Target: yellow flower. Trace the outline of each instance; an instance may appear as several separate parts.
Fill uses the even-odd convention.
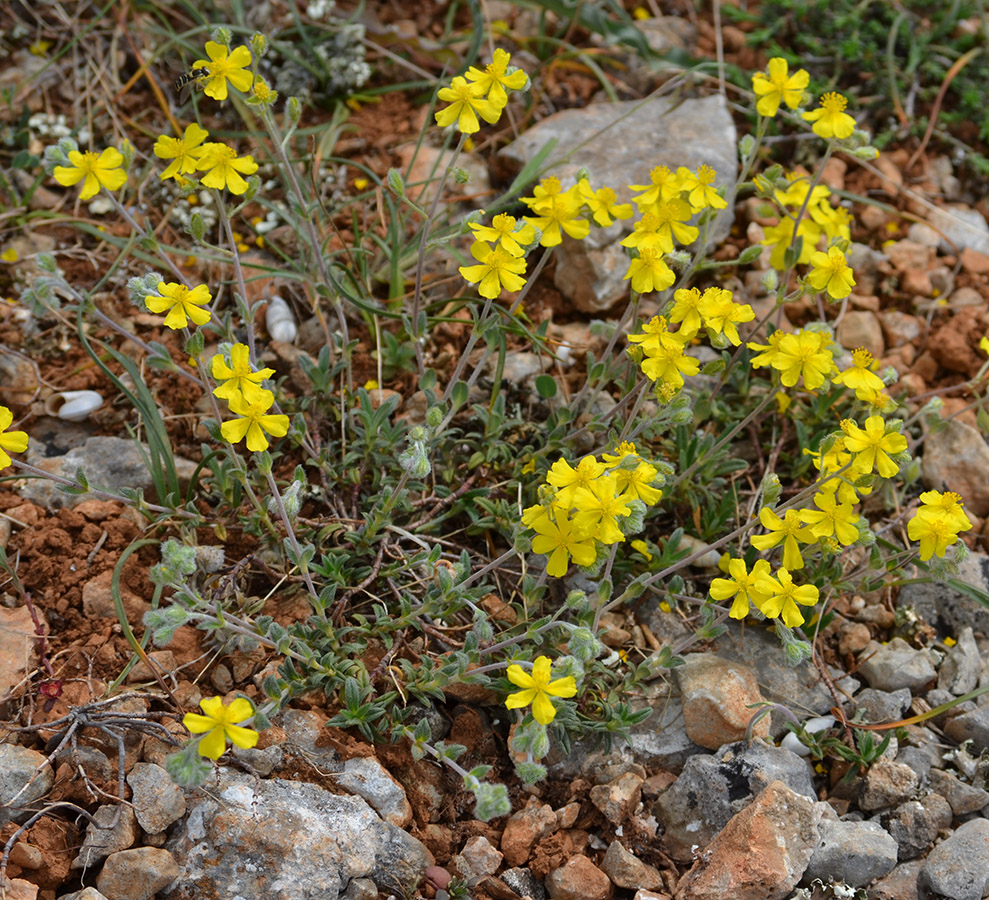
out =
[[[834,92],[830,92],[820,97],[820,108],[802,114],[802,118],[813,123],[813,131],[819,136],[825,139],[837,138],[844,139],[851,136],[855,128],[855,119],[844,111],[847,105],[847,99],[841,94]]]
[[[514,293],[520,291],[525,284],[525,279],[520,276],[526,271],[526,260],[515,256],[500,246],[493,249],[486,243],[477,240],[471,247],[471,254],[479,261],[479,265],[459,267],[459,271],[462,277],[470,283],[478,284],[478,293],[483,297],[491,299],[499,296],[503,288]]]
[[[782,564],[787,569],[800,569],[804,564],[798,542],[812,543],[815,539],[811,530],[802,525],[798,512],[794,509],[787,510],[782,520],[770,507],[763,507],[759,514],[760,521],[770,534],[756,535],[750,538],[750,543],[760,551],[765,551],[783,543],[783,553]]]
[[[811,532],[815,538],[829,537],[834,536],[843,546],[849,546],[858,540],[859,532],[856,526],[859,517],[850,503],[839,503],[835,492],[818,492],[813,498],[818,510],[802,509],[798,511],[801,520],[811,527]]]
[[[634,202],[642,209],[660,202],[678,197],[680,190],[679,176],[665,166],[659,166],[653,168],[650,172],[651,185],[630,185],[631,190],[642,191],[645,193],[633,197]]]
[[[929,518],[944,518],[954,531],[958,532],[972,529],[972,523],[964,511],[962,499],[959,494],[950,491],[942,493],[934,490],[921,493],[920,498],[922,506],[918,510],[916,515]]]
[[[758,608],[769,596],[761,586],[762,580],[771,573],[768,561],[761,559],[755,562],[751,573],[748,572],[744,559],[732,558],[728,563],[729,579],[719,578],[713,579],[709,589],[710,596],[719,602],[734,597],[729,617],[741,620],[749,614],[750,603]]]
[[[289,425],[289,416],[282,414],[267,415],[266,411],[271,407],[274,401],[274,395],[270,391],[262,390],[260,399],[252,403],[242,397],[233,397],[228,400],[229,409],[240,418],[227,421],[221,425],[222,436],[231,443],[237,443],[246,437],[247,449],[253,452],[266,450],[269,445],[265,432],[275,437],[283,437],[287,433]]]
[[[678,199],[673,199],[658,204],[651,210],[659,222],[658,230],[664,244],[663,248],[664,252],[672,252],[674,239],[681,244],[689,244],[698,238],[699,228],[684,223],[691,217],[691,207],[685,202]]]
[[[248,102],[263,106],[269,106],[277,101],[278,97],[278,92],[272,89],[263,78],[258,77],[254,82]]]
[[[899,472],[899,465],[891,459],[889,455],[901,453],[907,449],[907,440],[903,435],[895,431],[888,432],[886,423],[881,416],[876,415],[867,418],[864,430],[850,420],[842,420],[840,426],[845,435],[845,448],[855,455],[855,463],[866,475],[875,467],[879,475],[884,478],[890,478]]]
[[[473,66],[469,68],[465,74],[467,80],[475,83],[483,89],[483,94],[499,108],[504,108],[507,103],[507,90],[521,90],[525,88],[528,78],[525,72],[519,69],[507,75],[507,71],[511,56],[508,52],[503,49],[499,48],[494,51],[493,61],[482,71]]]
[[[163,180],[172,177],[191,174],[196,171],[198,159],[202,151],[201,144],[208,136],[208,132],[194,123],[187,126],[182,138],[174,138],[162,135],[156,141],[153,148],[154,154],[161,159],[168,159],[172,160],[159,177]]]
[[[813,268],[807,279],[816,291],[822,291],[826,289],[830,297],[834,299],[843,299],[849,296],[855,283],[852,269],[848,266],[844,253],[836,247],[832,247],[826,252],[814,252],[809,260]]]
[[[624,220],[632,217],[633,213],[632,205],[628,203],[618,204],[616,191],[609,187],[603,187],[594,191],[587,179],[581,179],[577,185],[580,196],[588,207],[595,222],[602,227],[608,227],[614,222],[612,217]]]
[[[590,224],[588,220],[579,217],[582,204],[575,187],[565,192],[551,195],[544,201],[537,200],[533,210],[540,214],[532,217],[525,217],[525,221],[541,230],[540,245],[547,247],[559,245],[562,241],[562,231],[575,240],[582,240],[590,233]]]
[[[195,324],[200,326],[211,320],[210,310],[202,308],[211,302],[212,297],[208,288],[204,285],[199,285],[190,290],[182,284],[158,282],[159,295],[149,295],[145,297],[146,307],[152,312],[158,314],[168,311],[163,325],[173,330],[186,327],[190,320]]]
[[[507,251],[513,256],[520,257],[524,255],[524,249],[523,244],[527,246],[535,240],[535,228],[527,222],[518,223],[516,219],[509,215],[502,213],[494,217],[490,226],[479,223],[469,223],[469,227],[473,232],[475,240],[493,242]]]
[[[560,504],[568,508],[573,504],[575,492],[580,488],[588,488],[594,480],[600,476],[605,470],[604,464],[597,461],[594,456],[586,456],[579,461],[576,468],[570,466],[566,459],[562,458],[553,463],[546,477],[546,482],[557,490],[557,499]]]
[[[872,391],[876,392],[884,390],[884,383],[874,371],[876,364],[870,352],[864,348],[857,348],[852,355],[852,365],[832,378],[834,384],[841,384],[855,391],[858,399],[865,400],[866,396],[860,396],[860,392]]]
[[[234,149],[222,143],[213,142],[202,145],[196,168],[207,173],[201,179],[203,186],[220,190],[225,188],[235,195],[244,195],[249,184],[242,178],[240,173],[251,175],[257,171],[258,166],[251,155],[237,157]]]
[[[578,529],[574,521],[568,518],[568,514],[564,511],[557,509],[554,516],[547,515],[535,518],[528,526],[537,533],[532,542],[533,552],[549,556],[546,573],[554,577],[563,577],[567,572],[571,555],[577,565],[586,567],[591,565],[596,557],[596,548],[594,538]]]
[[[438,98],[451,104],[435,113],[436,123],[442,127],[450,126],[456,122],[459,130],[465,134],[472,134],[480,130],[478,115],[490,124],[496,123],[500,117],[502,108],[490,99],[483,99],[487,91],[482,83],[470,83],[462,76],[453,77],[450,87],[441,88],[438,92]]]
[[[632,513],[627,503],[630,498],[623,496],[618,479],[614,474],[602,475],[590,483],[588,487],[577,488],[572,503],[577,510],[573,522],[577,531],[595,538],[605,544],[624,542],[625,538],[617,522],[617,516],[626,517]]]
[[[786,214],[776,226],[767,226],[764,230],[764,237],[760,244],[774,248],[770,256],[770,264],[773,268],[780,269],[784,268],[786,251],[794,242],[794,219]],[[809,262],[822,235],[822,228],[810,218],[803,217],[797,230],[797,238],[802,239],[800,253],[796,260],[800,265]]]
[[[750,305],[736,303],[730,291],[712,286],[704,291],[699,308],[706,326],[716,333],[725,335],[733,346],[739,346],[741,342],[736,325],[754,320],[756,314]]]
[[[7,263],[16,263],[19,259],[19,253],[15,248],[11,247],[0,253],[0,260]]]
[[[26,450],[28,445],[28,433],[21,431],[7,431],[13,420],[12,412],[6,407],[0,405],[0,470],[8,467],[12,461],[8,452],[22,452]]]
[[[780,339],[777,351],[771,361],[771,365],[782,373],[781,380],[784,386],[793,387],[802,375],[806,390],[813,391],[822,385],[833,367],[833,356],[829,348],[831,343],[830,337],[822,332],[803,331],[793,334],[787,334]]]
[[[718,194],[714,182],[716,171],[708,165],[701,165],[696,174],[685,167],[680,167],[677,172],[681,191],[688,192],[687,199],[695,213],[705,208],[722,209],[727,206],[727,201]]]
[[[229,48],[213,41],[208,41],[204,46],[209,59],[198,59],[193,64],[193,68],[206,68],[210,73],[204,84],[204,93],[219,102],[228,98],[228,80],[238,91],[245,92],[250,90],[253,79],[251,72],[245,70],[251,63],[251,54],[248,48],[242,45],[230,52]]]
[[[684,375],[693,376],[699,373],[699,362],[696,358],[684,355],[682,343],[662,344],[654,353],[650,352],[648,358],[642,361],[641,366],[642,372],[653,381],[659,381],[673,388],[678,389],[684,385]]]
[[[753,91],[758,97],[756,108],[758,114],[767,117],[773,117],[777,114],[780,103],[784,102],[790,109],[796,109],[800,104],[803,92],[809,83],[809,73],[800,68],[790,76],[788,72],[788,63],[784,58],[774,57],[768,63],[768,76],[762,72],[758,72],[753,75],[752,82]]]
[[[700,309],[702,295],[698,287],[688,289],[678,289],[674,294],[674,305],[668,317],[671,323],[682,323],[678,334],[691,337],[697,333],[704,322]]]
[[[83,180],[83,185],[79,195],[79,200],[88,200],[99,192],[101,186],[110,191],[118,189],[126,182],[127,176],[121,167],[123,162],[123,157],[117,149],[110,147],[98,154],[88,151],[83,153],[76,150],[69,151],[68,158],[71,163],[71,167],[56,166],[52,173],[57,183],[63,186],[72,186]]]
[[[202,756],[216,760],[225,752],[227,738],[235,746],[247,749],[253,748],[258,742],[259,734],[252,729],[235,724],[254,717],[254,709],[247,699],[239,697],[231,701],[229,705],[224,706],[221,697],[202,698],[199,705],[205,714],[187,713],[183,719],[183,724],[193,734],[207,733],[198,743],[198,751]]]
[[[212,357],[212,376],[222,382],[213,391],[213,395],[228,401],[236,397],[242,397],[249,402],[259,402],[262,398],[261,382],[275,374],[273,368],[266,368],[256,371],[252,371],[247,344],[235,343],[230,350],[230,366],[219,352]]]
[[[639,251],[639,258],[631,260],[624,280],[631,279],[632,289],[641,294],[664,290],[669,287],[675,282],[676,278],[673,272],[666,263],[660,250],[650,247],[642,247]]]
[[[813,585],[798,586],[794,584],[792,576],[786,567],[781,567],[776,574],[776,579],[768,575],[761,580],[760,589],[768,594],[768,598],[758,605],[761,612],[769,618],[781,618],[786,626],[791,628],[803,625],[804,619],[796,604],[807,606],[815,606],[819,600],[819,592],[817,587]]]
[[[927,561],[934,555],[941,557],[945,555],[947,548],[958,540],[958,536],[951,523],[943,517],[922,516],[918,513],[908,523],[908,535],[910,539],[920,542],[920,561]]]
[[[575,680],[572,676],[551,680],[551,660],[545,656],[540,656],[534,661],[531,676],[518,664],[509,665],[506,673],[509,680],[523,690],[510,694],[506,699],[505,704],[508,709],[519,709],[532,704],[532,716],[542,725],[549,725],[555,717],[557,711],[549,697],[569,698],[575,696],[577,689]]]

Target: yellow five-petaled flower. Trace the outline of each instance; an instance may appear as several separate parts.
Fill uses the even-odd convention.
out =
[[[198,59],[192,64],[196,68],[207,68],[210,74],[204,84],[204,92],[213,99],[221,101],[228,97],[228,82],[241,92],[250,91],[253,79],[251,72],[245,70],[251,63],[251,54],[249,49],[243,45],[236,48],[231,52],[228,47],[213,41],[208,41],[204,46],[209,59]]]
[[[83,185],[79,195],[79,200],[86,200],[96,195],[102,186],[110,191],[118,189],[126,182],[127,176],[122,168],[123,156],[116,148],[108,147],[99,154],[90,151],[82,152],[75,150],[69,152],[68,157],[71,167],[58,166],[53,169],[53,176],[57,183],[63,186],[72,186],[82,181]]]
[[[163,325],[173,330],[186,327],[190,321],[200,326],[209,321],[211,317],[210,310],[203,308],[213,300],[209,290],[204,284],[191,289],[181,284],[159,282],[158,287],[159,295],[146,295],[145,300],[146,307],[152,312],[158,314],[168,311]]]
[[[531,704],[533,717],[542,725],[549,725],[555,717],[557,711],[549,697],[570,698],[577,693],[576,681],[572,676],[551,680],[551,660],[545,656],[540,656],[534,661],[531,676],[518,664],[510,665],[507,670],[508,679],[523,690],[510,694],[506,699],[505,704],[508,709],[522,708]]]
[[[247,699],[238,697],[231,701],[229,705],[224,706],[221,697],[203,698],[199,704],[205,715],[194,713],[187,713],[183,719],[183,723],[188,730],[195,734],[205,733],[198,743],[198,752],[205,757],[216,760],[225,752],[227,738],[237,747],[248,749],[252,748],[258,743],[259,735],[255,730],[235,724],[254,717],[253,707]]]
[[[288,416],[283,414],[267,414],[267,410],[275,403],[272,391],[262,390],[260,398],[250,401],[240,396],[231,397],[228,401],[229,408],[238,418],[224,422],[221,426],[221,435],[231,443],[237,443],[245,438],[248,450],[255,452],[267,450],[269,443],[266,433],[276,437],[284,437],[287,433],[290,422]]]

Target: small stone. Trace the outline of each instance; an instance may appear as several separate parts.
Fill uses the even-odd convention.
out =
[[[930,789],[946,800],[955,815],[963,815],[980,810],[989,803],[989,792],[978,787],[967,784],[951,773],[940,769],[931,769],[929,776]]]
[[[496,872],[504,857],[484,836],[478,835],[469,839],[459,854],[466,862],[475,876],[492,875]]]
[[[79,853],[69,867],[74,870],[92,868],[110,854],[131,848],[137,840],[138,832],[137,819],[133,808],[128,804],[101,805],[96,811],[92,821],[87,824],[85,837]]]
[[[182,870],[170,852],[163,849],[144,847],[115,852],[108,857],[97,879],[97,887],[104,894],[117,900],[147,900],[178,877]]]
[[[866,647],[871,639],[871,632],[866,624],[855,622],[846,622],[841,625],[839,632],[839,652],[843,655],[856,654]]]
[[[859,672],[872,687],[885,691],[893,691],[906,687],[914,690],[924,686],[936,679],[936,673],[927,654],[910,646],[906,641],[897,637],[884,646],[873,640],[862,652]]]
[[[634,889],[642,888],[653,889],[664,887],[660,873],[655,868],[644,863],[616,840],[611,843],[602,863],[601,867],[616,887]]]
[[[919,317],[897,310],[887,310],[879,313],[878,317],[885,335],[887,346],[891,348],[901,347],[919,339],[924,330],[924,323]]]
[[[26,606],[17,607],[12,609],[0,606],[0,700],[6,700],[11,690],[17,685],[36,664],[38,641],[34,638],[35,628],[30,609]],[[48,631],[42,610],[39,615],[43,631]],[[8,820],[4,818],[4,813],[0,811],[0,823]]]
[[[580,804],[577,802],[570,802],[556,811],[558,826],[561,829],[569,829],[573,827],[576,821],[580,811]]]
[[[628,772],[606,785],[596,785],[590,789],[589,796],[591,801],[611,823],[617,826],[621,824],[635,808],[640,799],[643,778],[635,773]]]
[[[848,311],[840,321],[836,335],[839,344],[850,350],[863,347],[871,353],[874,358],[880,358],[885,350],[882,328],[876,314],[868,311]]]
[[[733,817],[678,884],[677,900],[780,900],[787,897],[800,880],[819,842],[819,828],[826,806],[794,792],[780,782],[773,782],[750,805]]]
[[[959,634],[956,645],[950,649],[940,668],[938,676],[938,688],[949,691],[957,697],[974,690],[978,683],[982,662],[982,658],[971,627],[967,627]]]
[[[915,222],[910,225],[907,232],[907,238],[913,242],[931,248],[936,248],[940,240],[940,235],[931,227],[923,223]]]
[[[953,310],[962,309],[969,307],[979,307],[985,305],[985,299],[979,291],[970,287],[959,287],[951,293],[948,299],[948,307]]]
[[[989,819],[974,819],[962,825],[944,841],[933,848],[924,863],[918,881],[921,888],[954,900],[982,900],[989,891]]]
[[[186,811],[186,801],[183,792],[170,778],[167,771],[160,766],[150,763],[139,762],[134,765],[127,777],[127,782],[132,790],[132,801],[138,822],[145,831],[151,833],[161,832],[184,815]]]
[[[499,878],[521,898],[529,897],[533,900],[545,900],[546,892],[542,884],[527,867],[519,867],[509,869],[501,873]]]
[[[945,734],[953,740],[960,744],[971,739],[974,751],[980,753],[989,750],[989,706],[981,706],[974,710],[951,718],[944,727]]]
[[[546,890],[552,900],[608,900],[612,896],[613,888],[608,876],[584,856],[574,856],[562,866],[549,874],[545,880]]]
[[[963,269],[972,274],[983,275],[989,273],[989,254],[966,247],[961,254],[960,261]]]
[[[887,875],[869,888],[867,896],[871,900],[918,900],[918,879],[924,860],[912,860],[898,865]]]
[[[816,879],[840,881],[854,887],[863,887],[874,879],[890,872],[897,863],[897,843],[878,823],[863,821],[846,821],[823,819],[819,826],[820,843],[814,851],[803,877],[806,882]]]
[[[676,667],[673,671],[682,695],[684,721],[688,737],[696,744],[714,750],[745,737],[748,722],[757,712],[751,705],[764,702],[755,674],[746,666],[728,661],[710,653],[700,653],[687,656],[684,665]],[[770,720],[764,716],[753,729],[753,735],[765,738],[769,736]]]
[[[911,271],[926,271],[932,254],[929,246],[909,240],[901,240],[889,245],[884,251],[894,268],[900,273]]]
[[[950,826],[952,818],[952,811],[946,800],[937,793],[930,793],[922,801],[914,800],[905,803],[880,818],[883,825],[898,847],[898,856],[900,860],[912,859],[924,854],[937,837],[940,830]]]
[[[932,209],[929,219],[930,225],[942,235],[939,246],[943,253],[956,253],[971,248],[985,254],[989,254],[989,226],[980,212],[960,203]]]
[[[91,887],[87,887],[79,891],[63,895],[59,900],[109,900],[105,896],[95,888]]]
[[[881,724],[899,720],[909,708],[912,701],[912,696],[909,688],[904,688],[894,691],[883,691],[872,688],[867,688],[860,691],[853,699],[851,704],[855,710],[862,710],[865,714],[864,722],[870,724]]]
[[[917,790],[919,782],[916,774],[909,766],[881,757],[871,765],[863,780],[859,802],[860,807],[866,811],[871,811],[888,808],[903,802]]]
[[[344,763],[344,770],[336,775],[337,782],[348,791],[365,799],[371,807],[377,811],[383,820],[399,828],[405,828],[412,820],[412,810],[403,787],[376,759],[368,757],[355,757]]]
[[[538,841],[556,831],[557,827],[557,818],[549,804],[540,804],[533,798],[528,806],[512,815],[508,821],[501,838],[501,850],[507,863],[513,867],[518,867],[528,861],[532,849]]]

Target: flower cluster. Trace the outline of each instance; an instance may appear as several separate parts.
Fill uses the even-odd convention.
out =
[[[522,523],[536,533],[531,546],[535,552],[549,556],[547,574],[561,578],[567,573],[571,558],[578,565],[589,569],[599,557],[599,549],[625,540],[626,536],[641,529],[646,506],[657,504],[663,492],[654,485],[664,480],[658,468],[641,457],[632,443],[622,443],[613,454],[604,454],[601,462],[592,456],[584,457],[574,468],[564,459],[557,460],[546,475],[546,485],[541,487],[541,502],[522,511]]]
[[[195,124],[189,124],[180,139],[161,135],[154,144],[153,151],[158,158],[171,161],[160,175],[161,179],[174,178],[184,184],[195,172],[204,172],[200,180],[205,187],[221,190],[226,189],[236,195],[242,195],[248,190],[248,182],[241,176],[254,174],[259,167],[250,154],[238,158],[234,149],[225,144],[217,142],[204,142],[209,132]]]
[[[855,281],[842,249],[850,239],[850,215],[845,208],[831,205],[831,193],[827,187],[818,184],[812,187],[808,176],[795,172],[786,174],[786,186],[774,187],[757,178],[757,184],[767,192],[780,208],[779,224],[766,227],[761,245],[772,248],[769,265],[782,271],[788,263],[813,266],[808,279],[815,291],[825,291],[834,299],[842,299],[850,294]],[[788,261],[787,252],[792,247],[793,256]],[[818,250],[822,243],[827,250]]]
[[[809,83],[809,74],[801,68],[790,75],[787,61],[780,57],[770,59],[766,72],[755,72],[752,77],[752,88],[757,97],[756,110],[759,115],[768,118],[776,117],[781,103],[796,111],[803,101],[804,93]],[[828,141],[835,138],[842,140],[851,137],[855,129],[855,119],[845,112],[848,99],[834,91],[821,96],[819,108],[800,114],[805,121],[811,122],[814,133]]]
[[[959,532],[971,529],[972,524],[964,511],[961,498],[957,493],[932,490],[920,494],[921,505],[908,523],[908,534],[909,538],[920,542],[920,561],[927,561],[933,556],[944,557],[947,547],[957,541]]]
[[[803,624],[805,620],[797,605],[811,607],[819,602],[819,589],[812,584],[802,585],[795,584],[791,573],[785,565],[778,568],[774,576],[771,571],[769,562],[763,559],[757,560],[749,573],[744,560],[740,558],[731,558],[726,567],[729,578],[714,578],[710,587],[710,594],[713,599],[723,601],[734,598],[729,614],[732,618],[743,619],[750,613],[750,604],[769,618],[780,618],[787,627],[796,627]]]
[[[492,63],[483,70],[471,66],[464,75],[453,78],[449,87],[440,88],[437,97],[450,105],[434,113],[438,125],[445,127],[456,124],[459,131],[467,136],[480,130],[479,116],[489,124],[496,124],[508,101],[508,91],[524,90],[528,84],[528,77],[523,70],[509,66],[511,55],[501,48],[495,50]]]
[[[629,348],[629,354],[640,364],[643,374],[658,384],[668,399],[684,385],[684,376],[693,376],[699,373],[699,360],[685,354],[685,348],[703,328],[714,347],[737,346],[742,342],[736,326],[754,319],[755,313],[749,305],[735,302],[731,291],[718,287],[710,287],[702,292],[696,288],[676,290],[667,316],[659,316],[642,325],[642,332],[629,334],[628,339],[635,347]],[[670,325],[678,325],[675,331],[670,330]]]
[[[226,400],[230,409],[238,418],[224,422],[221,426],[222,437],[231,443],[238,443],[246,437],[247,449],[254,452],[267,450],[269,444],[267,435],[280,438],[286,436],[289,425],[289,417],[283,414],[267,414],[275,401],[274,393],[261,387],[261,383],[274,374],[274,369],[266,368],[255,371],[251,366],[249,349],[246,345],[237,343],[229,347],[229,362],[221,352],[213,356],[211,362],[212,375],[220,383],[213,391],[214,395]]]
[[[749,341],[746,346],[757,353],[750,361],[754,369],[769,365],[780,372],[782,385],[793,388],[802,377],[805,390],[813,391],[822,386],[835,369],[832,348],[834,343],[830,333],[825,330],[806,329],[789,334],[779,330],[770,334],[767,345]]]

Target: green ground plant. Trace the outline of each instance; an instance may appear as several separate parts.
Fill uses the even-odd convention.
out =
[[[443,186],[467,177],[457,164],[485,123],[494,124],[531,83],[504,48],[440,86],[430,127],[446,129],[452,152],[427,201],[394,169],[381,179],[364,170],[384,228],[362,231],[363,187],[331,210],[323,201],[301,99],[279,96],[262,74],[271,43],[264,34],[218,26],[191,65],[199,109],[227,99],[243,116],[244,131],[214,136],[200,121],[175,122],[174,131],[89,150],[69,136],[46,148],[45,172],[84,201],[101,197],[132,230],[128,236],[86,232],[112,254],[134,305],[181,335],[181,353],[132,333],[101,311],[96,292],[71,283],[52,254],[38,258],[43,274],[20,298],[38,316],[76,322],[83,344],[133,406],[157,481],[155,504],[132,490],[102,491],[140,509],[162,554],[152,573],[156,601],[134,653],[167,646],[179,627],[197,627],[217,652],[262,648],[278,661],[254,700],[207,698],[184,722],[197,735],[168,764],[180,784],[199,784],[228,743],[249,749],[274,715],[304,693],[319,691],[337,711],[329,724],[354,730],[369,741],[408,741],[414,756],[438,759],[461,775],[482,820],[508,813],[507,773],[459,764],[465,748],[433,739],[424,708],[444,701],[451,685],[474,684],[502,698],[517,778],[528,785],[545,777],[548,750],[590,735],[621,737],[648,715],[644,685],[680,663],[686,650],[723,632],[727,619],[770,621],[788,663],[808,659],[817,630],[841,592],[901,581],[914,563],[943,580],[966,554],[958,535],[971,526],[957,494],[928,490],[908,521],[909,546],[899,544],[890,518],[862,515],[864,496],[889,497],[888,509],[908,510],[918,491],[907,439],[924,416],[937,420],[937,402],[905,419],[867,351],[842,354],[830,332],[825,304],[844,302],[856,282],[847,261],[850,215],[819,179],[833,152],[872,159],[868,135],[856,129],[843,95],[807,96],[808,74],[775,57],[752,81],[756,131],[741,141],[737,192],[728,197],[711,168],[658,164],[626,203],[588,171],[569,185],[531,165],[501,197],[467,217],[444,200]],[[513,396],[501,380],[507,356],[521,347],[551,357],[546,328],[524,316],[524,303],[563,240],[579,241],[616,220],[627,220],[630,299],[601,356],[589,359],[584,384],[563,403],[556,380],[543,375],[530,397]],[[260,363],[266,342],[247,283],[260,274],[287,280],[324,338],[318,353],[298,359],[308,386],[301,390]],[[768,252],[764,284],[773,299],[762,316],[719,284],[706,235],[719,211],[747,196],[758,197],[779,221],[731,264],[743,268]],[[195,385],[204,408],[200,468],[184,494],[177,479],[173,448],[135,351],[149,367]],[[603,615],[647,600],[690,621],[693,635],[650,654],[613,651],[604,645]],[[138,221],[129,202],[139,187],[167,183],[177,198],[208,197],[188,214],[187,245],[163,246],[153,219]],[[818,165],[809,175],[766,164],[762,143],[771,121],[780,127],[811,127],[821,144]],[[272,256],[258,271],[239,238],[258,208],[274,211],[289,237],[265,243]],[[471,325],[458,357],[441,368],[428,363],[434,335],[464,312]],[[304,596],[311,612],[288,624],[264,612],[264,589]],[[776,447],[785,423],[790,439],[754,488],[743,480],[753,446]],[[397,415],[399,396],[381,394],[382,379],[411,378],[422,402],[418,414]],[[785,305],[809,299],[820,320],[793,332],[780,328]],[[377,378],[362,384],[355,365],[362,338],[376,349]],[[24,432],[3,431],[0,466],[27,447]],[[233,533],[251,539],[253,558],[228,558],[223,543]],[[699,577],[688,567],[713,551],[721,557],[719,578]],[[355,223],[353,243],[338,244],[340,215]],[[127,354],[94,333],[95,324],[129,345]],[[643,297],[660,302],[662,315],[639,317]],[[601,393],[619,399],[606,413],[594,406]],[[704,365],[691,353],[703,343],[713,352]],[[443,268],[450,255],[463,261],[454,274]]]

